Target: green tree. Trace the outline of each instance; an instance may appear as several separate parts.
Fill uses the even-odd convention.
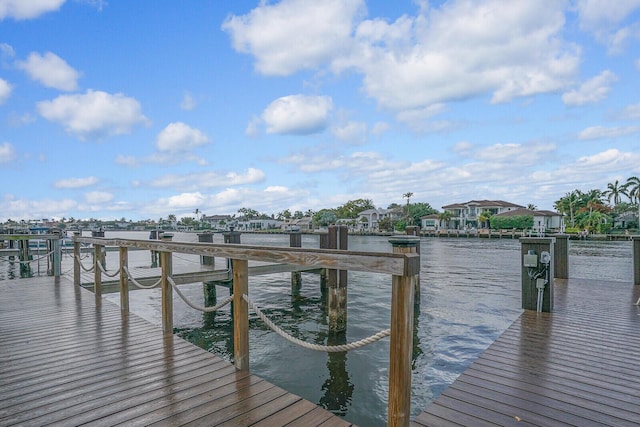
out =
[[[337,221],[338,217],[333,209],[323,209],[315,214],[314,219],[314,223],[319,226],[328,226],[333,224]]]
[[[432,214],[437,212],[437,210],[431,207],[429,203],[420,202],[418,203],[410,204],[408,207],[408,217],[413,224],[421,224],[421,217]]]
[[[536,211],[537,210],[537,206],[534,204],[532,203],[530,203],[527,205],[527,209],[534,211]]]
[[[490,221],[493,214],[489,211],[487,210],[483,210],[478,217],[481,223],[483,228],[490,228]]]
[[[259,212],[255,210],[250,208],[243,207],[237,210],[238,213],[241,214],[241,218],[244,220],[250,220],[258,218],[260,214]]]
[[[409,208],[411,196],[412,198],[414,194],[413,192],[406,192],[408,193],[404,193],[402,197],[407,199],[407,201],[405,211],[405,218],[407,218],[407,225],[411,225],[412,224],[412,220],[409,215]]]
[[[573,190],[558,200],[554,203],[554,207],[557,211],[566,215],[569,215],[572,227],[575,227],[575,217],[576,209],[580,202],[582,194],[580,190]]]
[[[438,214],[438,219],[440,223],[441,229],[444,223],[444,229],[450,228],[449,227],[449,221],[450,221],[452,217],[452,213],[449,211],[444,211]]]
[[[610,204],[613,200],[613,206],[618,205],[621,201],[621,195],[628,196],[625,186],[620,184],[618,180],[614,180],[616,182],[607,184],[607,189],[602,194]]]
[[[636,176],[631,176],[633,177],[629,177],[624,185],[625,190],[627,194],[630,199],[631,203],[636,203],[638,211],[638,228],[640,228],[640,178]]]
[[[357,218],[359,213],[365,210],[370,209],[374,209],[375,207],[371,199],[356,199],[354,200],[350,200],[344,204],[335,209],[336,215],[340,218]]]
[[[276,217],[278,220],[285,221],[291,219],[292,215],[289,209],[286,209],[286,210],[279,212]]]

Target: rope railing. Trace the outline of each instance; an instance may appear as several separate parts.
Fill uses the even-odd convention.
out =
[[[179,289],[179,288],[173,279],[170,275],[167,279],[171,286],[185,303],[192,308],[199,311],[204,312],[214,312],[218,310],[233,301],[233,295],[229,296],[223,301],[215,306],[209,307],[199,306],[191,302]]]
[[[304,348],[317,351],[330,352],[343,352],[360,348],[378,341],[390,335],[391,333],[390,329],[382,330],[375,334],[360,340],[354,342],[341,345],[329,346],[313,344],[304,341],[294,337],[283,330],[279,327],[264,314],[255,303],[252,302],[246,294],[243,294],[243,298],[252,308],[265,324],[276,333],[287,340]]]
[[[99,261],[98,264],[97,262],[100,271],[105,275],[109,277],[114,277],[120,273],[120,271],[119,269],[114,271],[113,273],[109,273]]]
[[[136,280],[131,274],[127,266],[123,266],[123,269],[129,281],[130,281],[137,287],[143,289],[151,289],[156,287],[160,285],[162,278],[159,278],[156,282],[151,285],[143,285]]]
[[[28,264],[32,262],[36,262],[46,258],[52,255],[54,251],[51,251],[37,258],[29,260],[17,260],[13,259],[13,260],[7,259],[5,260],[3,256],[0,259],[4,260],[2,261],[13,263]]]
[[[75,258],[79,265],[84,271],[89,272],[93,271],[94,269],[94,265],[88,268],[83,265],[82,260],[79,256],[76,255]]]

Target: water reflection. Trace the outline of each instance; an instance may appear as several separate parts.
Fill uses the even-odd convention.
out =
[[[319,401],[319,405],[329,410],[338,415],[345,416],[347,413],[348,408],[351,404],[351,400],[354,388],[354,384],[350,380],[350,376],[347,370],[347,352],[336,352],[334,353],[328,353],[327,368],[329,373],[328,377],[322,385],[321,389],[324,393]],[[346,333],[332,333],[327,334],[326,345],[332,346],[343,345],[347,343]]]

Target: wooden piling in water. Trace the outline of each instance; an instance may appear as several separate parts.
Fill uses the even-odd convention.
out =
[[[213,233],[211,232],[206,232],[202,233],[198,233],[198,240],[199,242],[208,243],[213,243]],[[203,265],[209,265],[213,267],[215,266],[215,259],[214,257],[204,256],[200,256],[200,263]]]
[[[302,272],[291,272],[291,283],[292,295],[299,292],[302,286]],[[302,236],[300,232],[293,232],[289,234],[290,240],[290,247],[295,247],[299,248],[302,247]]]
[[[562,279],[569,279],[569,267],[568,244],[569,242],[568,235],[563,234],[561,235],[555,235],[554,255],[553,259],[554,263],[554,273],[555,278]]]
[[[328,326],[330,332],[341,332],[346,331],[347,325],[347,270],[340,270],[330,269],[328,272],[328,293],[327,297],[328,307]],[[348,250],[348,228],[345,226],[330,226],[328,230],[328,241],[329,249],[333,249]]]
[[[411,413],[410,409],[411,393],[411,357],[413,348],[415,275],[406,275],[402,276],[392,275],[391,327],[389,375],[388,420],[388,426],[409,426]],[[413,236],[395,236],[389,239],[393,247],[393,252],[408,253],[413,249],[413,253],[420,239]]]
[[[233,271],[233,317],[234,339],[234,362],[236,369],[244,371],[249,371],[249,330],[248,303],[244,300],[243,295],[248,293],[248,260],[231,259]]]

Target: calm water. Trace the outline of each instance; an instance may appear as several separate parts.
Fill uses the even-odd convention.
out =
[[[520,243],[511,239],[422,238],[421,290],[420,307],[416,311],[416,332],[414,338],[412,393],[412,412],[415,416],[448,385],[520,315]],[[389,346],[388,338],[350,353],[329,354],[303,349],[290,343],[269,330],[251,313],[250,362],[252,373],[322,406],[352,422],[365,426],[386,425],[387,377]],[[319,288],[319,276],[303,273],[303,286],[299,295],[292,295],[289,273],[250,278],[250,297],[280,326],[300,339],[319,344],[332,344],[355,341],[389,327],[391,277],[386,275],[349,272],[348,329],[345,337],[330,337],[327,332],[325,304]],[[632,279],[631,242],[570,241],[570,277],[601,278],[628,282]],[[206,315],[191,309],[174,296],[174,324],[179,335],[228,360],[232,358],[232,334],[228,305],[219,313]],[[133,312],[157,324],[161,321],[159,290],[140,290],[131,293],[131,308]],[[355,250],[388,252],[392,249],[386,237],[349,236],[349,248]],[[242,234],[242,243],[275,246],[288,246],[288,235]],[[149,251],[130,252],[130,268],[148,268],[150,263]],[[202,284],[183,285],[184,293],[197,304],[204,304]],[[199,257],[175,254],[174,265],[190,266],[199,263]],[[303,235],[303,247],[315,248],[319,246],[319,236]],[[106,237],[148,238],[148,233],[107,233]],[[175,233],[174,241],[198,241],[195,234]],[[3,258],[0,268],[1,279],[14,274]],[[117,252],[107,253],[107,267],[117,266]],[[71,256],[64,255],[63,272],[72,274]],[[217,287],[219,301],[228,295],[227,288]],[[119,304],[118,294],[109,294],[104,297]],[[222,235],[216,234],[213,242],[222,243]],[[223,266],[223,260],[216,259],[216,266]]]

